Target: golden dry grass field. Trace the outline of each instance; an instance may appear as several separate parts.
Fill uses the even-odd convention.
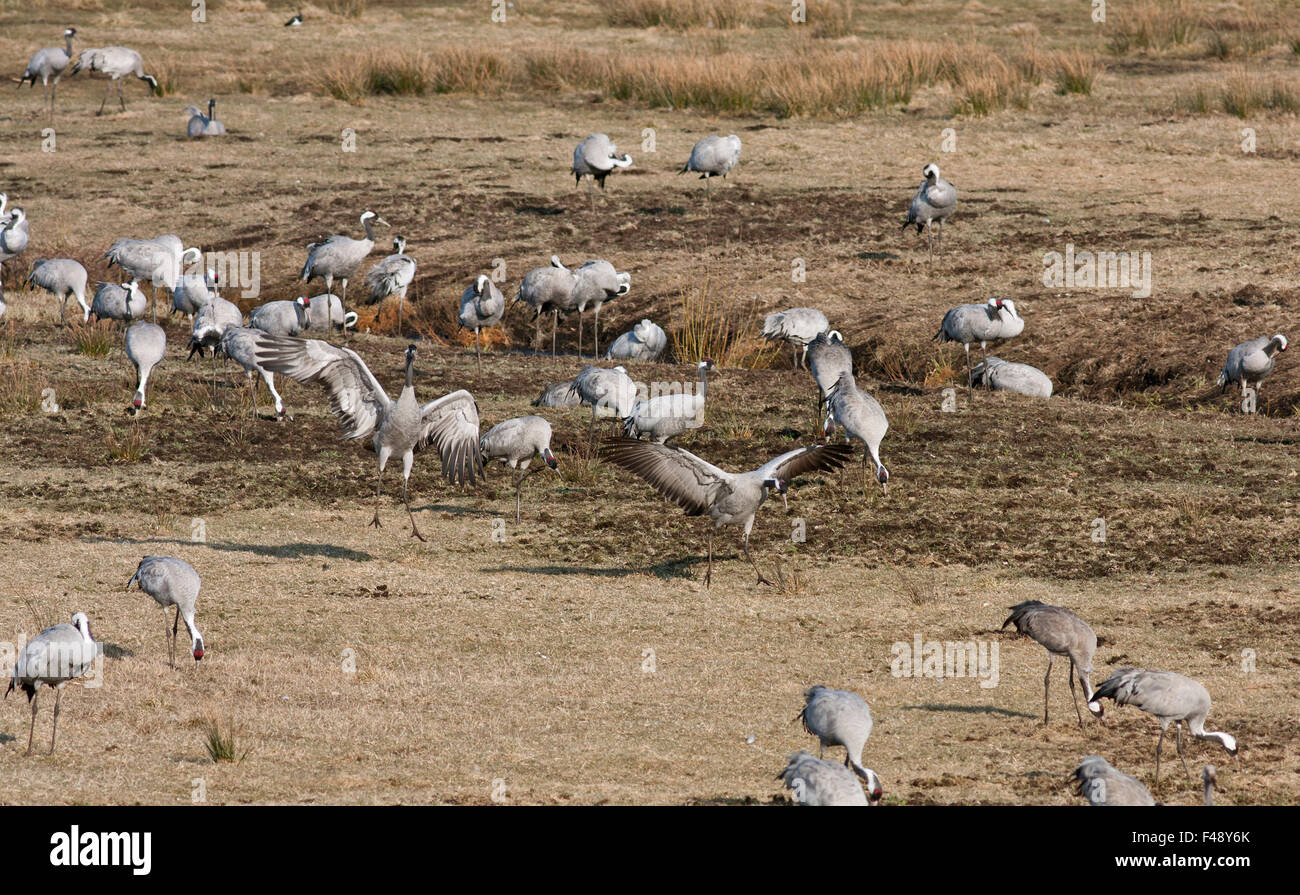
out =
[[[775,2],[515,0],[496,24],[493,3],[338,1],[303,6],[304,27],[286,29],[294,4],[209,0],[202,24],[185,4],[99,0],[33,5],[0,0],[0,60],[15,81],[30,55],[76,25],[76,49],[118,44],[138,49],[166,96],[128,78],[125,112],[106,106],[101,76],[64,76],[51,123],[36,89],[0,90],[0,187],[32,220],[28,251],[3,265],[6,310],[0,345],[0,638],[13,642],[83,610],[106,653],[100,688],[67,687],[57,752],[47,756],[53,694],[42,693],[35,755],[24,757],[29,714],[20,693],[0,703],[0,801],[190,804],[199,780],[208,803],[489,803],[781,803],[784,756],[816,744],[795,722],[803,689],[817,682],[862,693],[876,720],[863,760],[883,778],[887,804],[1083,804],[1066,777],[1092,752],[1151,784],[1158,722],[1131,707],[1075,724],[1061,660],[1053,673],[1050,726],[1041,725],[1043,648],[998,630],[1010,605],[1029,598],[1071,607],[1099,633],[1093,685],[1121,664],[1178,671],[1202,681],[1215,699],[1208,725],[1241,741],[1238,763],[1211,742],[1188,745],[1189,766],[1218,765],[1219,804],[1295,804],[1300,798],[1300,582],[1300,361],[1282,353],[1251,417],[1214,383],[1231,345],[1280,331],[1300,339],[1296,222],[1300,212],[1300,7],[1295,3],[1111,3],[1103,24],[1084,0],[921,0],[884,4],[810,3],[803,25]],[[113,322],[104,357],[57,319],[57,302],[22,285],[36,258],[76,257],[95,279],[118,279],[101,257],[114,238],[174,233],[205,250],[258,253],[262,288],[242,306],[325,290],[295,282],[309,242],[335,232],[356,235],[364,208],[386,217],[374,261],[400,232],[419,265],[400,333],[394,308],[360,305],[361,280],[348,292],[363,321],[350,343],[390,391],[400,386],[403,347],[418,339],[415,386],[421,399],[469,388],[486,427],[524,413],[543,386],[576,374],[575,319],[560,322],[560,356],[532,353],[533,321],[515,305],[478,371],[454,313],[464,286],[503,259],[507,297],[531,267],[605,257],[632,275],[632,290],[601,313],[601,345],[648,316],[671,334],[664,363],[629,368],[638,381],[694,380],[694,361],[679,337],[711,307],[744,336],[773,309],[818,306],[853,348],[858,379],[886,408],[889,495],[863,485],[858,466],[793,482],[788,517],[776,500],[759,510],[752,549],[781,587],[756,584],[734,528],[719,533],[712,589],[703,587],[706,520],[686,517],[638,479],[592,458],[585,409],[546,409],[562,474],[531,477],[516,525],[507,470],[492,465],[485,486],[447,487],[432,453],[417,454],[410,490],[426,544],[411,539],[390,464],[379,529],[370,528],[375,455],[341,441],[321,389],[285,382],[292,423],[252,417],[239,369],[186,360],[187,320],[167,319],[168,354],[138,418],[128,412],[135,379]],[[749,351],[711,378],[706,424],[679,444],[728,469],[746,470],[818,436],[812,379],[781,353]],[[931,340],[946,309],[995,296],[1016,300],[1025,334],[990,351],[1044,369],[1057,387],[1051,400],[957,390],[955,412],[943,412],[945,390],[963,377],[960,348]],[[197,620],[208,650],[199,668],[169,669],[158,607],[125,584],[143,554],[181,555],[204,577]],[[1151,253],[1152,290],[1044,287],[1043,256],[1075,249]],[[997,645],[998,684],[891,674],[891,646],[916,639]],[[932,268],[923,236],[898,229],[926,163],[936,162],[961,195]],[[599,130],[634,157],[591,206],[568,172],[576,142]],[[676,174],[698,138],[737,133],[743,159],[706,204],[702,182]],[[189,142],[183,108],[215,96],[229,135]],[[1177,805],[1201,800],[1166,743],[1159,799]],[[242,762],[213,762],[203,742],[210,721],[234,733]]]

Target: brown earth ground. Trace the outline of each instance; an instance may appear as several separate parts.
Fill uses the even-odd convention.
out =
[[[815,744],[794,722],[804,687],[819,682],[862,692],[877,721],[864,760],[883,777],[890,804],[1077,803],[1066,776],[1090,752],[1151,783],[1157,722],[1130,708],[1077,728],[1059,661],[1053,675],[1050,727],[1041,725],[1043,649],[997,630],[1011,604],[1031,598],[1072,607],[1099,632],[1094,684],[1120,663],[1175,670],[1202,680],[1215,699],[1209,725],[1241,740],[1239,764],[1208,743],[1189,746],[1191,768],[1216,763],[1222,804],[1295,804],[1299,799],[1297,604],[1300,370],[1283,354],[1252,419],[1213,383],[1231,344],[1296,327],[1297,119],[1272,112],[1253,120],[1174,113],[1175,91],[1222,78],[1231,64],[1179,54],[1110,57],[1090,97],[1036,89],[1028,109],[953,118],[946,87],[923,88],[906,105],[851,119],[732,118],[625,104],[587,93],[375,97],[353,106],[310,91],[308,73],[337,54],[384,41],[492,41],[500,47],[616,42],[632,54],[708,40],[699,33],[612,29],[585,3],[527,3],[517,22],[498,27],[458,5],[370,4],[358,20],[314,10],[321,27],[285,32],[289,8],[210,3],[209,19],[95,1],[33,13],[0,2],[0,56],[11,70],[73,22],[82,47],[118,43],[173,56],[181,93],[152,99],[131,81],[126,112],[94,117],[103,86],[80,75],[61,84],[55,153],[41,152],[40,92],[5,95],[0,111],[0,188],[32,216],[32,247],[3,268],[9,310],[0,340],[0,635],[20,639],[44,623],[84,610],[107,651],[101,689],[68,688],[56,755],[46,757],[52,695],[42,693],[36,756],[23,757],[29,715],[20,697],[2,703],[0,745],[5,803],[188,803],[200,778],[209,803],[485,803],[495,790],[513,803],[773,802],[785,754]],[[888,497],[862,485],[858,467],[794,483],[789,516],[806,521],[807,543],[793,543],[779,504],[761,509],[752,544],[769,576],[779,560],[785,586],[756,585],[733,529],[721,534],[712,590],[703,588],[705,523],[665,503],[637,479],[591,460],[585,410],[549,410],[562,475],[530,478],[516,526],[507,472],[491,467],[486,487],[447,488],[431,455],[418,455],[410,489],[427,544],[411,540],[390,466],[380,529],[370,528],[374,454],[341,442],[318,389],[285,383],[292,423],[251,418],[242,377],[185,362],[186,321],[168,321],[169,353],[138,419],[126,413],[135,382],[115,328],[107,357],[81,355],[48,296],[19,288],[36,257],[75,256],[98,278],[115,278],[99,258],[113,238],[176,232],[203,248],[260,252],[263,300],[295,297],[306,243],[332,232],[355,233],[362,208],[383,213],[420,263],[401,339],[390,306],[351,342],[388,388],[398,386],[403,345],[422,334],[415,387],[424,400],[463,386],[475,394],[485,426],[522,414],[541,387],[577,372],[574,320],[560,323],[561,358],[530,354],[533,324],[516,306],[480,374],[454,327],[454,302],[473,276],[505,258],[508,291],[554,252],[569,262],[604,256],[632,274],[633,291],[601,314],[602,345],[645,315],[674,331],[683,325],[683,291],[703,288],[747,314],[814,304],[842,331],[892,423],[881,452],[892,474]],[[747,469],[815,437],[814,386],[782,353],[768,369],[721,368],[712,380],[707,425],[680,444],[728,469]],[[1049,402],[956,392],[957,413],[940,411],[962,357],[930,340],[946,308],[995,295],[1016,298],[1027,329],[998,355],[1040,366],[1058,386]],[[915,34],[943,41],[945,20],[993,47],[1009,45],[1015,23],[1034,22],[1049,46],[1105,50],[1087,24],[1087,5],[916,3],[859,17],[856,38]],[[176,553],[204,576],[198,620],[209,650],[199,669],[168,669],[157,606],[123,586],[144,553]],[[1078,248],[1152,253],[1154,291],[1044,289],[1042,255]],[[891,645],[916,638],[999,644],[999,685],[891,675]],[[897,229],[923,164],[937,160],[962,197],[931,270],[923,238]],[[577,140],[605,130],[637,161],[612,177],[594,212],[566,172]],[[702,183],[674,174],[700,136],[735,132],[745,141],[742,163],[705,206]],[[181,108],[215,94],[231,135],[223,142],[186,142]],[[202,743],[208,719],[236,729],[242,763],[212,763]],[[1168,747],[1159,798],[1189,805],[1201,797]],[[1297,58],[1280,47],[1250,64],[1296,83]],[[693,379],[691,365],[636,365],[641,381]],[[750,28],[732,38],[740,49],[783,41],[786,28]],[[235,77],[266,67],[264,93],[239,93]],[[1257,130],[1258,152],[1239,151],[1244,126]],[[643,128],[656,128],[656,153],[638,152]],[[341,153],[339,135],[355,128],[358,152]],[[941,131],[952,127],[957,151],[940,153]],[[806,282],[791,282],[793,259],[805,260]],[[40,409],[50,387],[59,411]]]

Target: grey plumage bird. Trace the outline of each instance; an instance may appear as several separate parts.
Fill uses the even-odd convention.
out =
[[[342,303],[338,295],[328,293],[310,297],[309,311],[310,329],[315,330],[332,331],[335,326],[343,330],[355,328],[358,318],[357,312],[353,311],[344,312]]]
[[[209,302],[198,309],[194,316],[191,333],[189,359],[196,353],[203,358],[205,349],[214,349],[215,362],[215,350],[226,330],[232,327],[241,327],[244,323],[243,314],[236,304],[214,295]]]
[[[43,83],[44,102],[49,108],[50,115],[53,115],[57,85],[72,58],[72,39],[77,34],[75,27],[67,27],[63,34],[65,47],[48,47],[37,50],[32,56],[18,84],[19,89],[25,83],[30,82],[32,90],[38,77]]]
[[[598,133],[589,136],[577,145],[574,151],[572,173],[575,177],[575,185],[579,184],[584,177],[590,177],[588,184],[589,199],[594,210],[594,189],[591,182],[597,182],[603,191],[605,187],[605,180],[615,169],[630,167],[633,161],[628,154],[619,154],[615,145],[606,134]]]
[[[71,74],[76,75],[79,71],[99,72],[109,76],[104,97],[96,114],[102,115],[105,103],[114,86],[116,84],[121,110],[126,111],[122,88],[122,79],[129,75],[148,83],[153,93],[161,95],[157,79],[144,73],[142,59],[139,53],[131,49],[119,46],[111,46],[104,48],[84,49],[73,64]]]
[[[1048,651],[1049,661],[1044,680],[1044,725],[1048,724],[1048,693],[1054,656],[1066,656],[1070,659],[1069,686],[1081,730],[1083,725],[1075,691],[1074,678],[1077,673],[1090,712],[1101,718],[1102,711],[1091,688],[1090,677],[1097,641],[1095,633],[1089,625],[1073,612],[1063,607],[1048,605],[1036,600],[1029,600],[1010,607],[1011,614],[1002,625],[1003,630],[1009,624],[1014,624],[1017,631],[1030,637]]]
[[[97,320],[107,319],[130,321],[143,317],[148,306],[148,300],[138,288],[138,282],[134,279],[125,284],[99,282],[92,300],[90,315]]]
[[[989,356],[973,368],[971,375],[974,382],[995,391],[1007,391],[1039,398],[1049,398],[1053,391],[1053,385],[1049,377],[1040,370],[1030,365],[1005,361],[996,356]]]
[[[945,314],[938,331],[933,338],[941,342],[959,342],[965,348],[968,389],[973,389],[973,374],[970,362],[970,345],[976,342],[980,343],[983,359],[987,361],[986,349],[989,343],[1005,340],[1020,335],[1024,327],[1024,322],[1017,312],[1014,301],[1007,299],[991,298],[982,304],[967,304],[951,309]]]
[[[272,372],[264,367],[257,359],[258,337],[264,330],[252,327],[230,326],[223,333],[217,346],[217,351],[233,360],[243,368],[248,382],[253,417],[257,418],[258,413],[257,400],[257,390],[258,376],[264,382],[273,399],[276,419],[281,420],[286,418],[287,412],[281,396],[275,387]]]
[[[573,379],[546,386],[536,399],[531,402],[531,406],[539,407],[571,407],[580,406],[582,402],[581,397],[573,390]]]
[[[471,285],[464,290],[460,299],[458,320],[462,329],[473,330],[475,337],[476,359],[477,366],[481,371],[481,353],[480,330],[499,324],[504,315],[505,307],[504,297],[488,275],[480,274]]]
[[[630,292],[630,273],[616,271],[610,262],[603,260],[588,260],[573,272],[574,284],[569,297],[569,303],[578,314],[578,357],[582,358],[582,338],[584,314],[589,307],[594,311],[594,345],[593,358],[599,358],[599,315],[603,303]]]
[[[1072,774],[1078,785],[1078,794],[1086,798],[1091,806],[1155,806],[1155,801],[1144,785],[1135,778],[1116,769],[1101,756],[1091,755],[1084,757]]]
[[[54,752],[57,734],[57,723],[61,708],[61,696],[64,685],[92,670],[97,654],[97,646],[91,636],[87,615],[78,611],[72,617],[71,624],[60,624],[49,627],[25,643],[17,658],[5,696],[19,688],[27,695],[31,709],[31,722],[27,755],[31,754],[35,723],[38,705],[37,690],[43,684],[55,689],[56,695],[50,752]]]
[[[1278,333],[1271,337],[1262,337],[1239,344],[1230,350],[1225,365],[1216,382],[1223,390],[1230,384],[1238,384],[1244,397],[1252,379],[1256,393],[1274,368],[1276,352],[1288,350],[1288,340],[1284,334]]]
[[[218,274],[209,267],[203,274],[187,273],[178,278],[176,285],[172,292],[172,313],[185,313],[191,321],[200,308],[210,303],[214,297],[218,297]],[[190,252],[198,252],[196,248]]]
[[[925,230],[929,251],[929,258],[932,263],[935,243],[941,247],[942,225],[955,209],[957,200],[957,192],[949,182],[941,178],[938,165],[928,164],[923,170],[924,179],[915,193],[902,229],[915,225],[918,234]],[[937,239],[933,236],[932,229],[938,229]]]
[[[818,334],[807,346],[807,366],[819,390],[817,413],[821,414],[828,391],[838,382],[841,374],[847,372],[852,376],[853,371],[852,354],[844,342],[841,334],[836,329]]]
[[[17,257],[25,251],[29,241],[30,225],[23,208],[15,205],[5,218],[0,218],[0,300],[3,300],[3,269],[5,262]]]
[[[865,782],[867,791],[873,804],[878,803],[883,796],[881,781],[876,773],[862,765],[862,752],[873,728],[873,722],[867,702],[855,693],[816,685],[804,691],[805,704],[798,717],[806,731],[819,738],[819,758],[823,757],[825,746],[843,746],[846,751],[845,766]]]
[[[154,300],[150,303],[151,319],[156,323],[156,308],[158,288],[163,287],[174,293],[180,278],[184,261],[195,253],[202,254],[197,248],[185,249],[181,240],[174,235],[169,234],[146,240],[125,238],[115,240],[104,255],[109,267],[118,266],[130,277],[139,282],[149,282],[152,286]]]
[[[282,300],[268,302],[252,310],[249,317],[249,326],[271,335],[286,336],[297,336],[310,327],[310,299],[303,295],[292,301]]]
[[[1183,748],[1182,727],[1185,722],[1192,737],[1216,742],[1231,755],[1237,756],[1238,746],[1236,738],[1225,732],[1207,731],[1204,725],[1211,707],[1210,696],[1204,685],[1178,673],[1119,667],[1098,688],[1092,696],[1095,701],[1110,697],[1117,705],[1131,705],[1156,718],[1161,725],[1161,734],[1157,744],[1155,780],[1158,785],[1161,749],[1168,726],[1174,723],[1177,737],[1177,752],[1186,770],[1187,766]],[[1100,716],[1100,705],[1096,713]]]
[[[396,295],[399,299],[398,329],[400,334],[405,296],[414,278],[416,271],[416,261],[405,253],[407,241],[402,237],[394,237],[393,244],[395,252],[375,264],[365,276],[371,302],[382,302],[383,298]]]
[[[624,419],[633,411],[637,397],[637,387],[621,365],[609,369],[586,364],[572,382],[571,390],[580,400],[582,405],[591,407],[592,411],[589,434],[594,432],[598,416]]]
[[[161,326],[144,321],[138,321],[127,328],[125,336],[125,348],[127,356],[137,372],[137,386],[132,403],[134,413],[143,410],[146,404],[146,389],[148,380],[154,368],[165,359],[166,347],[166,335]]]
[[[558,473],[558,463],[550,447],[552,428],[549,422],[541,416],[531,415],[506,420],[490,429],[478,440],[482,464],[485,468],[491,460],[500,460],[515,472],[514,483],[516,490],[516,522],[520,520],[520,509],[523,481],[534,472],[548,468]],[[531,466],[533,457],[540,457],[543,463],[535,467]]]
[[[777,776],[791,792],[797,804],[803,806],[867,806],[871,804],[853,772],[844,765],[816,758],[806,751],[801,750],[788,756],[786,768]]]
[[[184,622],[191,640],[192,655],[196,664],[205,656],[204,640],[195,623],[196,602],[201,588],[201,579],[196,570],[187,561],[171,556],[144,556],[124,589],[129,592],[132,584],[136,584],[142,592],[149,595],[163,610],[164,628],[169,650],[169,664],[175,668],[175,643],[180,621]],[[175,607],[175,614],[169,632],[166,625],[168,609]]]
[[[703,425],[703,413],[707,396],[707,374],[714,366],[712,359],[705,359],[697,364],[699,380],[695,393],[657,395],[646,400],[637,401],[631,413],[623,419],[623,431],[626,436],[634,438],[646,437],[661,444],[691,429],[698,428]]]
[[[688,160],[678,173],[698,172],[706,184],[706,200],[710,198],[709,185],[711,178],[720,176],[725,179],[727,175],[738,163],[742,148],[740,138],[733,134],[726,137],[716,136],[706,137],[695,144]]]
[[[799,475],[820,471],[830,472],[840,468],[852,454],[852,448],[842,444],[805,447],[786,452],[754,470],[741,473],[727,472],[678,447],[623,437],[606,439],[600,448],[600,457],[640,477],[656,490],[683,508],[688,516],[708,515],[713,523],[709,528],[705,587],[711,584],[712,550],[714,531],[726,524],[743,527],[742,548],[758,577],[758,583],[771,584],[762,574],[749,551],[748,544],[756,513],[771,492],[775,491],[785,504],[789,483]]]
[[[476,401],[468,391],[458,390],[426,404],[417,404],[412,373],[417,349],[411,344],[405,352],[405,384],[396,401],[391,399],[356,352],[317,340],[288,339],[258,334],[256,360],[264,368],[302,382],[322,385],[330,398],[331,408],[347,440],[369,438],[379,460],[375,512],[370,524],[380,527],[379,508],[383,473],[390,457],[400,457],[403,464],[403,498],[412,526],[412,536],[424,540],[417,527],[406,494],[415,452],[432,444],[440,455],[444,476],[454,484],[473,481],[482,476],[482,463],[478,447],[479,419]]]
[[[667,336],[663,329],[648,319],[643,319],[628,332],[620,335],[608,349],[605,355],[606,360],[625,360],[650,363],[658,360],[667,346]]]
[[[535,317],[535,329],[534,350],[540,350],[541,336],[541,318],[544,313],[551,313],[553,322],[552,333],[552,357],[556,355],[556,333],[559,315],[568,313],[573,307],[570,298],[576,283],[573,273],[563,265],[558,256],[552,254],[549,266],[531,269],[524,277],[512,301],[525,303],[533,309]]]
[[[845,370],[828,392],[826,414],[822,432],[828,439],[836,424],[844,428],[846,439],[856,438],[864,444],[862,467],[864,493],[866,464],[869,457],[874,466],[877,480],[882,489],[882,493],[887,494],[889,472],[880,458],[880,445],[888,429],[888,420],[879,402],[871,395],[859,389],[851,374]]]
[[[83,265],[73,259],[58,258],[54,259],[37,259],[27,278],[27,284],[44,289],[60,299],[60,325],[64,324],[67,300],[70,296],[75,298],[83,311],[83,322],[89,319],[91,307],[86,300],[86,290],[88,275]]]
[[[185,109],[185,113],[188,117],[187,128],[187,136],[191,139],[225,135],[226,131],[223,123],[215,117],[216,99],[209,99],[206,116],[198,106],[190,105]]]
[[[364,239],[357,239],[339,234],[332,235],[319,242],[309,244],[307,258],[300,275],[302,282],[306,283],[317,277],[324,279],[327,292],[332,292],[334,280],[338,279],[342,286],[341,300],[345,305],[348,282],[355,274],[367,256],[372,252],[375,242],[373,224],[391,226],[373,211],[367,210],[359,218],[365,233]],[[332,305],[327,305],[327,327],[332,327],[334,322]]]
[[[808,346],[818,334],[825,332],[830,328],[826,316],[820,311],[813,308],[793,308],[767,315],[760,336],[769,341],[785,341],[793,347],[796,368],[802,368],[806,359]]]

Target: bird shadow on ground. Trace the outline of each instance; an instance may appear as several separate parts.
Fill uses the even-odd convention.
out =
[[[214,550],[232,552],[244,552],[262,556],[292,559],[311,557],[325,557],[362,562],[375,560],[374,556],[365,552],[327,544],[294,543],[278,545],[239,544],[208,541],[192,541],[173,538],[81,538],[85,542],[148,545],[180,545],[189,546],[200,545]]]
[[[502,514],[489,510],[439,504],[434,503],[423,506],[412,506],[414,512],[441,512],[456,515],[471,515],[488,517]]]
[[[114,643],[99,641],[102,647],[102,651],[105,658],[117,660],[130,657],[134,657],[134,652],[129,649],[123,648]]]
[[[483,572],[515,572],[554,576],[583,575],[605,578],[619,578],[643,574],[651,574],[660,579],[676,579],[691,580],[692,576],[688,573],[689,567],[701,560],[676,560],[640,568],[598,568],[578,565],[572,566],[551,565],[545,566],[499,566],[495,568],[484,568]]]
[[[965,713],[970,714],[988,714],[1031,719],[1036,719],[1038,716],[992,706],[945,704],[928,704],[906,705],[900,707],[905,710],[918,710]]]

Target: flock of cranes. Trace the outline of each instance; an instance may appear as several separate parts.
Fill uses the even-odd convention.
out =
[[[390,460],[401,459],[403,500],[413,537],[425,541],[409,501],[409,481],[416,453],[432,446],[448,482],[467,485],[483,477],[485,465],[498,460],[512,471],[519,520],[524,482],[537,471],[560,472],[549,420],[536,414],[510,418],[481,433],[477,402],[464,388],[422,404],[414,393],[415,344],[404,349],[404,385],[392,399],[355,349],[303,335],[356,324],[356,313],[347,311],[348,287],[376,247],[375,226],[392,226],[367,209],[359,217],[362,239],[338,233],[308,245],[300,281],[323,280],[326,294],[262,304],[248,316],[220,295],[216,273],[202,266],[203,252],[172,235],[114,240],[103,257],[130,279],[122,283],[99,283],[87,303],[88,271],[73,258],[39,259],[26,282],[59,298],[61,323],[71,296],[89,318],[123,320],[126,355],[137,374],[132,409],[145,410],[150,375],[167,356],[167,333],[155,320],[159,286],[171,294],[171,311],[191,316],[190,356],[211,351],[235,361],[246,372],[255,417],[259,382],[273,395],[276,419],[291,419],[274,382],[275,374],[322,387],[344,438],[366,444],[377,456],[375,504],[370,524],[380,528],[384,473]],[[770,584],[748,546],[756,515],[770,495],[785,501],[790,483],[802,475],[842,469],[862,445],[863,486],[869,462],[884,495],[891,476],[880,455],[890,425],[883,406],[854,379],[852,351],[819,308],[795,307],[766,315],[761,336],[791,346],[795,368],[807,368],[815,386],[823,440],[779,455],[746,472],[729,472],[668,441],[703,425],[712,360],[697,362],[698,387],[693,393],[641,396],[624,366],[587,365],[573,380],[549,385],[533,404],[548,407],[590,406],[592,438],[601,415],[617,420],[621,434],[600,441],[599,458],[638,477],[691,516],[708,516],[705,586],[711,586],[714,534],[726,525],[741,529],[741,549],[761,584]],[[1090,685],[1097,639],[1090,625],[1066,608],[1028,600],[1013,607],[1006,622],[1047,649],[1043,724],[1047,725],[1050,677],[1056,655],[1069,658],[1068,681],[1080,729],[1085,726],[1075,690],[1076,677],[1091,715],[1103,718],[1102,698],[1146,712],[1161,724],[1154,771],[1157,786],[1164,736],[1172,723],[1185,769],[1182,729],[1237,756],[1236,738],[1204,727],[1212,704],[1204,685],[1177,673],[1119,667],[1094,691]],[[819,686],[808,689],[799,719],[819,744],[819,757],[796,751],[778,776],[803,805],[876,805],[884,798],[881,780],[861,759],[874,723],[867,702],[855,693]],[[577,357],[583,357],[585,313],[593,313],[592,358],[600,358],[599,310],[631,289],[631,274],[600,258],[569,268],[554,254],[549,264],[528,271],[510,301],[532,309],[538,350],[544,314],[552,316],[551,353],[556,354],[558,319],[577,313]],[[986,354],[989,345],[1021,336],[1026,323],[1010,299],[991,298],[947,311],[934,338],[964,346],[967,384],[1049,398],[1052,381],[1038,369]],[[86,615],[78,611],[70,623],[49,627],[23,646],[8,687],[25,691],[31,706],[30,752],[41,684],[57,690],[50,750],[54,750],[62,687],[87,672],[95,652]],[[123,111],[122,80],[129,75],[159,87],[134,50],[122,47],[85,50],[73,61],[74,27],[66,29],[64,45],[35,52],[19,84],[42,80],[50,113],[62,74],[93,70],[109,77],[102,110],[115,84]],[[170,663],[174,666],[178,628],[184,622],[196,664],[206,652],[194,615],[201,582],[196,569],[178,557],[145,556],[130,581],[173,615],[167,636]],[[942,246],[942,228],[957,206],[957,192],[933,164],[926,165],[903,224],[926,234],[930,262]],[[1144,785],[1091,754],[1073,772],[1081,793],[1093,804],[1156,804]],[[398,328],[418,266],[402,236],[393,238],[393,251],[365,273],[366,294],[373,303],[398,298]],[[1289,343],[1279,334],[1242,343],[1230,351],[1218,384],[1257,390]],[[459,297],[459,325],[475,334],[475,363],[482,365],[480,331],[501,324],[509,305],[493,277],[480,273]],[[590,202],[612,173],[634,163],[600,132],[575,146],[571,171],[578,185],[586,178]],[[728,176],[741,159],[741,140],[733,134],[697,141],[679,173],[699,173],[711,203],[710,179]],[[663,356],[669,337],[654,321],[643,319],[609,345],[604,359],[648,364]],[[25,212],[0,193],[0,264],[26,251],[31,227]],[[187,133],[194,138],[225,134],[210,98],[206,112],[190,105]],[[827,745],[845,748],[844,765],[822,759]],[[1216,770],[1204,770],[1205,802],[1211,804]],[[978,342],[983,358],[972,367],[969,348]],[[837,426],[846,434],[844,444],[829,440]],[[302,25],[301,13],[285,26]],[[0,266],[0,314],[4,311]]]

